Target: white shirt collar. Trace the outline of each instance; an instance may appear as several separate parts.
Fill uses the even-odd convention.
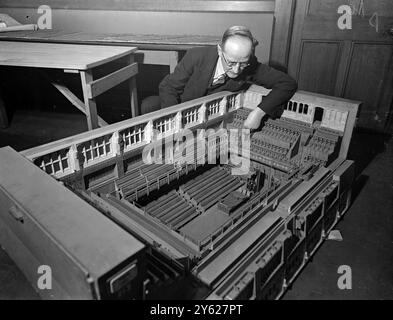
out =
[[[224,68],[222,64],[222,60],[219,55],[216,65],[215,72],[213,79],[213,85],[216,80],[218,80],[223,74],[224,76],[225,72]]]

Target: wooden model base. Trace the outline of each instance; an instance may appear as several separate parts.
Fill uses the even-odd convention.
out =
[[[280,119],[268,119],[260,131],[248,135],[240,130],[248,114],[269,91],[253,85],[247,92],[222,92],[25,151],[18,154],[9,148],[0,149],[0,196],[9,200],[1,202],[0,225],[5,235],[0,238],[2,244],[35,286],[37,264],[51,264],[57,285],[55,296],[77,298],[200,299],[278,299],[282,295],[350,205],[351,185],[354,178],[354,164],[346,158],[359,103],[305,92],[298,92],[286,106]],[[76,278],[83,269],[93,284],[92,295],[82,295],[61,274]],[[40,226],[34,233],[20,222],[28,216]],[[56,263],[64,255],[74,258],[78,265]],[[14,248],[24,247],[31,260],[20,257]],[[107,265],[106,272],[96,269],[96,265]],[[148,165],[146,159],[163,160]],[[51,235],[44,241],[40,233]],[[41,252],[48,247],[55,247],[50,251]],[[70,197],[63,201],[63,193]]]

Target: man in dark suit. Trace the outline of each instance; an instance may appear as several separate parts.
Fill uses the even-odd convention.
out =
[[[142,113],[146,113],[158,108],[164,108],[220,91],[238,91],[246,88],[252,83],[263,86],[272,90],[263,100],[256,109],[251,112],[244,124],[246,128],[255,129],[259,127],[262,119],[265,115],[273,117],[277,116],[281,105],[289,100],[297,90],[297,82],[287,74],[260,63],[254,55],[255,48],[258,43],[247,28],[242,26],[235,26],[226,30],[219,45],[215,47],[202,47],[190,49],[176,67],[173,73],[166,76],[159,85],[159,100],[153,98],[142,103]]]

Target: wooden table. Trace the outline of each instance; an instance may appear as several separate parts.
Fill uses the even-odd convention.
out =
[[[138,61],[147,64],[169,65],[170,71],[172,73],[182,55],[183,52],[193,47],[217,45],[221,39],[217,36],[199,35],[170,35],[134,34],[126,33],[122,34],[108,33],[101,33],[76,32],[53,30],[35,30],[7,32],[0,33],[0,40],[7,41],[19,41],[59,43],[86,44],[120,46],[134,46],[138,47],[137,56]]]
[[[137,116],[137,99],[135,75],[138,71],[137,64],[134,60],[134,54],[137,48],[133,47],[101,46],[58,43],[21,42],[17,41],[2,41],[0,45],[0,65],[7,66],[30,67],[44,69],[61,69],[65,72],[77,73],[80,74],[81,82],[83,91],[84,103],[77,98],[65,85],[58,81],[53,81],[44,73],[49,80],[73,105],[86,114],[89,130],[105,125],[107,123],[97,115],[97,111],[95,98],[99,95],[124,81],[128,80],[131,100],[131,111],[132,117]],[[127,65],[124,67],[102,77],[98,79],[93,79],[92,69],[96,67],[121,58],[127,59]],[[0,99],[0,126],[6,126],[8,122],[5,116],[5,112]]]

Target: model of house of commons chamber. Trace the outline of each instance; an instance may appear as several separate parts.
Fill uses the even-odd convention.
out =
[[[266,120],[258,131],[249,133],[240,130],[249,113],[270,90],[260,87],[252,86],[245,92],[222,92],[17,153],[10,147],[0,148],[0,243],[44,299],[279,299],[321,244],[350,205],[351,187],[354,177],[354,163],[346,159],[359,102],[299,91],[285,107],[281,118]],[[39,266],[50,266],[52,280],[52,290],[41,290],[38,284]],[[227,137],[234,132],[239,132],[238,140]],[[185,138],[184,132],[191,133],[194,139]]]

